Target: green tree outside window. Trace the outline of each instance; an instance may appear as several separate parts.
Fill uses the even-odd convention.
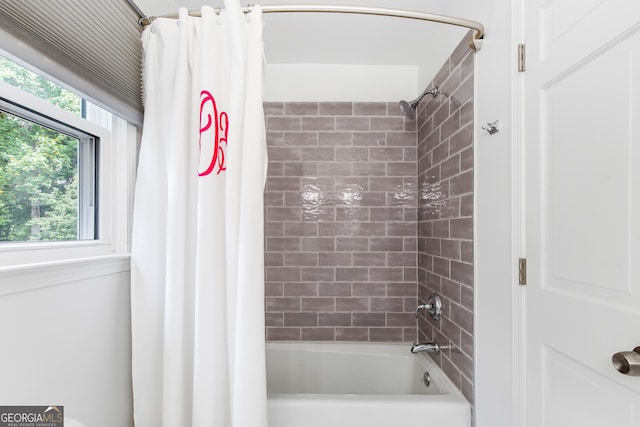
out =
[[[78,239],[78,139],[4,111],[0,111],[0,241],[10,242],[39,240],[58,241]],[[0,80],[25,90],[75,114],[80,114],[82,101],[80,97],[0,56]]]

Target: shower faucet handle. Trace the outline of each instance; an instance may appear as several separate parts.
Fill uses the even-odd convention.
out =
[[[441,316],[443,304],[441,299],[437,293],[433,293],[429,298],[426,304],[420,305],[417,308],[415,313],[416,319],[419,315],[419,311],[423,309],[428,312],[433,320],[439,320]]]

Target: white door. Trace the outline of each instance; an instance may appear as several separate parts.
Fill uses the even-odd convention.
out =
[[[525,105],[526,253],[528,264],[528,283],[526,289],[526,417],[528,427],[640,427],[640,377],[625,376],[614,369],[611,360],[613,354],[640,346],[640,0],[526,0],[526,32],[527,60]]]

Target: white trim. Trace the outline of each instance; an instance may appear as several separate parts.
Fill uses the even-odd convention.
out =
[[[0,81],[0,97],[4,98],[36,112],[47,117],[62,123],[68,126],[76,128],[85,133],[102,137],[104,136],[106,129],[98,126],[86,120],[79,116],[50,103],[45,100],[6,83]]]
[[[511,36],[511,60],[514,65],[511,70],[512,94],[512,104],[511,113],[513,126],[511,136],[513,143],[511,167],[512,185],[512,252],[514,256],[511,273],[512,281],[517,288],[512,295],[512,316],[514,324],[512,333],[513,381],[513,427],[526,427],[526,424],[526,286],[519,286],[519,269],[518,258],[526,258],[525,231],[526,227],[525,214],[525,170],[524,166],[525,142],[525,84],[526,72],[519,72],[515,65],[518,61],[518,43],[525,43],[525,9],[524,0],[513,1]]]
[[[128,254],[89,258],[84,258],[8,267],[0,267],[0,296],[18,293],[47,287],[56,286],[72,282],[129,271],[130,267],[130,258]]]
[[[101,239],[110,242],[115,253],[130,252],[130,242],[137,152],[139,139],[138,129],[127,121],[107,112],[100,107],[87,102],[86,107],[87,120],[102,126],[110,131],[111,139],[108,147],[101,146],[101,154],[104,158],[100,159],[101,172],[99,185],[101,191],[100,210],[100,217],[108,220],[109,224],[98,224],[101,228]]]
[[[516,277],[514,242],[514,184],[513,180],[514,132],[513,98],[514,84],[513,75],[517,63],[512,61],[513,30],[513,5],[495,0],[486,0],[467,7],[475,7],[487,14],[483,20],[494,30],[487,34],[485,46],[481,54],[476,55],[476,70],[474,112],[474,164],[475,191],[474,204],[474,271],[475,275],[474,290],[474,357],[475,427],[514,427],[514,420],[518,418],[515,401],[519,398],[515,392],[514,337],[518,328],[514,316],[514,295],[519,291]],[[501,130],[493,136],[482,130],[481,126],[496,120],[501,120]]]
[[[4,243],[0,245],[0,268],[30,264],[34,264],[86,257],[90,257],[111,255],[115,253],[113,247],[110,243],[97,240],[92,241],[56,242],[45,242],[33,243],[29,242],[9,243]]]

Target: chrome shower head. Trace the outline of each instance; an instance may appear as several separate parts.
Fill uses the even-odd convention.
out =
[[[406,118],[411,120],[415,119],[416,109],[421,99],[428,94],[430,94],[435,98],[441,92],[437,86],[430,89],[425,90],[419,97],[414,100],[410,102],[403,100],[399,102],[400,109],[401,109],[403,114]]]
[[[402,99],[399,103],[400,108],[402,111],[403,115],[407,118],[411,120],[415,119],[415,115],[417,103],[416,104],[410,103]]]

